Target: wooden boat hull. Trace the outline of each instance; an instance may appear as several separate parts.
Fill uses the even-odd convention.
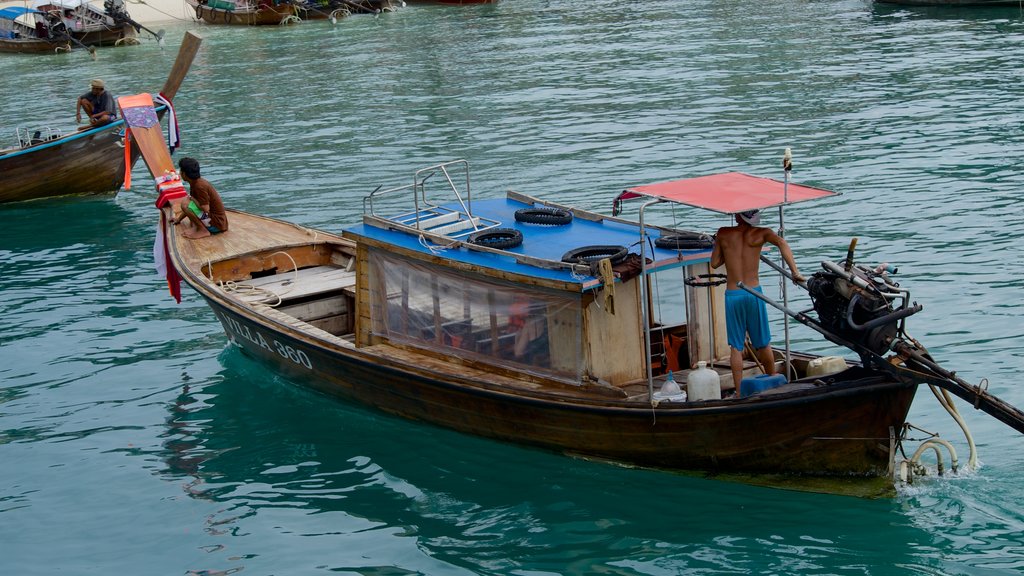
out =
[[[467,433],[592,458],[651,468],[718,473],[757,473],[795,475],[885,477],[889,471],[895,443],[915,395],[916,385],[899,383],[879,373],[863,370],[863,377],[827,387],[807,387],[789,392],[748,398],[652,408],[647,402],[540,387],[510,387],[507,378],[387,344],[357,347],[266,306],[248,304],[223,292],[200,272],[208,262],[229,268],[240,266],[257,252],[290,250],[302,242],[352,243],[321,231],[306,231],[292,241],[272,240],[283,222],[230,212],[231,230],[225,234],[197,240],[182,239],[173,227],[166,235],[172,262],[187,283],[205,299],[234,344],[291,379],[311,388],[412,420],[427,422]],[[218,258],[231,252],[233,260]]]
[[[886,476],[890,460],[889,433],[900,431],[916,389],[890,382],[810,397],[779,399],[757,405],[657,412],[656,418],[650,410],[608,406],[568,406],[556,399],[528,398],[489,391],[438,376],[431,378],[409,372],[407,367],[382,365],[379,360],[328,348],[206,298],[229,338],[248,354],[270,364],[277,371],[312,388],[412,420],[428,422],[475,435],[532,445],[569,454],[659,469],[806,475],[845,475]]]
[[[66,41],[55,41],[33,38],[20,38],[16,39],[0,39],[0,53],[29,53],[33,54],[46,53],[66,52],[71,50],[71,44]]]
[[[35,53],[66,52],[78,45],[68,40],[55,40],[35,38],[19,38],[17,39],[0,39],[0,53]],[[82,45],[90,47],[97,46],[114,46],[126,38],[132,38],[136,37],[135,31],[130,25],[126,24],[121,27],[72,33],[72,37]]]
[[[124,151],[121,141],[124,122],[120,120],[109,125],[67,136],[0,156],[0,203],[68,195],[110,193],[116,192],[123,184],[125,170]],[[131,159],[134,163],[138,156],[136,152]]]
[[[127,38],[135,38],[137,35],[135,29],[129,24],[125,23],[111,28],[103,28],[80,32],[71,31],[71,36],[86,46],[113,46]]]
[[[281,24],[294,17],[301,17],[296,7],[291,4],[284,4],[253,10],[228,10],[210,7],[193,0],[185,0],[195,11],[197,19],[209,24],[222,25],[255,26]]]

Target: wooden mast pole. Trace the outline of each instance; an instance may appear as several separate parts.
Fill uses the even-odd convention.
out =
[[[174,64],[165,83],[161,93],[166,99],[172,101],[183,81],[192,63],[202,41],[202,37],[188,30],[185,35]]]

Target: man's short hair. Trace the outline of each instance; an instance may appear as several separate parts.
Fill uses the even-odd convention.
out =
[[[179,167],[183,175],[190,179],[196,179],[200,178],[200,164],[196,159],[189,157],[184,157],[179,160]]]

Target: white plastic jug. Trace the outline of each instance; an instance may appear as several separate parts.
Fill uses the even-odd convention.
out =
[[[707,368],[707,363],[704,361],[698,361],[696,370],[691,370],[687,379],[687,393],[688,397],[691,402],[696,401],[716,399],[721,399],[721,384],[720,375],[715,371]]]
[[[809,360],[807,368],[807,376],[820,376],[839,372],[846,369],[847,365],[844,359],[839,356],[825,356]]]

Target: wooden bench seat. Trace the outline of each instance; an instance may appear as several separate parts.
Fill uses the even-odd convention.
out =
[[[244,281],[237,283],[258,289],[247,293],[236,289],[236,293],[245,301],[251,303],[258,302],[273,303],[279,300],[292,300],[310,296],[354,288],[356,281],[356,272],[333,266],[317,266]]]

